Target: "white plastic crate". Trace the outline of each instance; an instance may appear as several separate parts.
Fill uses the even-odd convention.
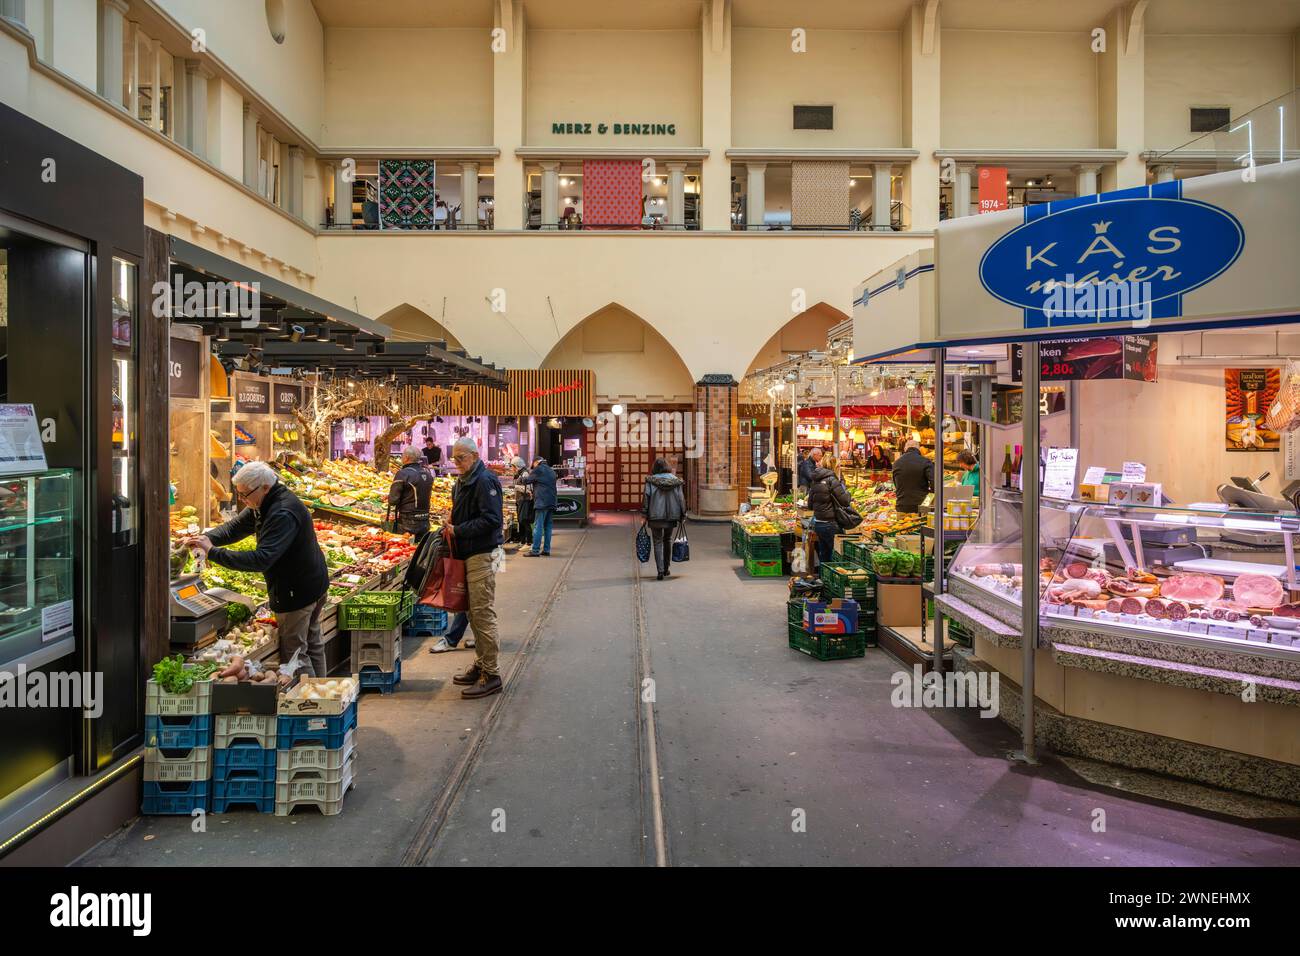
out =
[[[386,672],[392,672],[394,662],[401,656],[402,624],[392,629],[384,630],[357,630],[351,632],[351,667],[354,672],[360,672],[364,667],[375,666]]]
[[[325,678],[303,678],[286,693],[279,696],[278,713],[282,716],[336,716],[344,713],[357,698],[359,693],[359,678],[355,672],[350,678],[331,679]],[[348,681],[345,691],[337,698],[311,699],[302,696],[309,687],[326,685],[330,680]]]
[[[331,773],[323,771],[297,772],[289,781],[281,783],[277,775],[275,811],[276,816],[288,815],[297,806],[307,804],[317,805],[323,815],[334,815],[341,811],[344,795],[352,787],[355,767],[355,754],[338,771]],[[326,779],[327,776],[335,776],[334,780]]]
[[[212,746],[197,747],[187,751],[165,751],[159,748],[151,747],[145,748],[144,780],[148,782],[190,782],[211,780],[212,754]]]
[[[278,751],[277,756],[277,780],[287,781],[300,770],[339,771],[352,757],[355,750],[355,728],[347,733],[342,746],[338,748],[328,748],[321,746],[306,745]]]
[[[172,694],[165,691],[151,678],[146,683],[146,715],[167,716],[195,716],[211,714],[212,680],[197,681],[188,693],[183,695]]]
[[[255,740],[264,749],[276,749],[277,743],[278,714],[220,714],[215,716],[215,729],[214,744],[217,749],[227,749],[234,739]]]

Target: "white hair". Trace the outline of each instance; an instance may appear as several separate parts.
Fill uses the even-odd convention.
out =
[[[514,468],[521,469],[526,469],[526,464],[522,457],[517,456],[511,461]]]
[[[477,442],[473,438],[466,436],[457,439],[453,445],[452,450],[453,457],[458,452],[467,452],[477,456],[479,455],[479,450]]]
[[[233,480],[235,487],[245,491],[250,491],[265,487],[270,487],[278,480],[275,472],[267,463],[260,461],[252,461],[241,467],[235,474]]]
[[[402,453],[401,458],[403,462],[415,462],[423,459],[423,452],[419,449],[412,445],[405,448]]]
[[[908,440],[905,445],[904,449],[905,451],[914,449],[919,450],[920,448],[920,443],[915,440]]]

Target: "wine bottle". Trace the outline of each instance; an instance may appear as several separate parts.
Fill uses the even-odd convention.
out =
[[[1022,490],[1022,472],[1023,450],[1021,445],[1015,445],[1014,455],[1012,467],[1012,474],[1014,485]]]
[[[1011,453],[1011,445],[1006,445],[1004,460],[1001,469],[1003,477],[1003,487],[1009,490],[1012,486],[1013,465]]]

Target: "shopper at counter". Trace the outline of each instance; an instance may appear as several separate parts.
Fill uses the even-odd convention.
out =
[[[557,477],[555,472],[544,458],[539,457],[535,461],[532,468],[521,481],[532,489],[534,510],[532,550],[524,556],[550,556],[553,518],[557,502]]]
[[[958,454],[956,461],[963,472],[959,484],[965,486],[971,486],[973,490],[973,495],[978,497],[980,493],[980,470],[977,458],[969,450],[964,450]]]
[[[533,491],[530,485],[523,480],[529,475],[526,463],[521,457],[516,456],[512,461],[512,465],[515,469],[514,480],[514,487],[516,506],[517,532],[515,540],[520,544],[531,544],[533,532],[534,502]]]
[[[813,472],[808,495],[808,505],[814,516],[813,529],[815,533],[819,560],[824,563],[832,560],[834,552],[834,538],[841,530],[836,511],[836,506],[846,509],[852,509],[852,500],[842,480],[833,470],[819,465]]]
[[[801,489],[807,489],[811,485],[813,473],[821,466],[823,451],[820,447],[814,447],[800,463],[798,471],[798,484]]]
[[[327,676],[320,618],[327,597],[329,578],[323,553],[318,543],[311,514],[301,500],[279,481],[273,469],[263,461],[246,463],[233,477],[236,496],[244,506],[237,516],[206,534],[187,539],[186,543],[203,551],[211,563],[234,570],[260,572],[265,576],[270,607],[275,615],[279,640],[279,659],[287,663],[297,651],[303,666],[298,674],[313,677]],[[257,546],[253,551],[236,551],[223,547],[251,536],[256,534]]]
[[[682,480],[674,474],[664,458],[657,458],[653,467],[653,473],[647,477],[643,500],[643,512],[651,531],[659,581],[670,574],[672,539],[674,530],[686,516],[686,509]]]
[[[476,662],[466,671],[453,677],[453,682],[464,687],[462,698],[475,699],[499,693],[503,686],[498,667],[499,638],[495,607],[495,576],[492,553],[503,541],[502,487],[496,475],[481,462],[476,442],[471,437],[461,437],[452,446],[452,459],[460,474],[452,489],[452,514],[448,528],[452,536],[454,556],[465,561],[468,598],[468,622],[475,634]]]
[[[903,454],[899,456],[892,469],[892,477],[896,492],[896,510],[901,513],[917,513],[926,496],[934,490],[934,463],[922,455],[918,441],[910,440],[906,444]]]
[[[433,485],[433,476],[424,464],[426,458],[421,451],[412,445],[403,450],[401,458],[402,466],[396,474],[388,495],[388,504],[395,516],[395,532],[412,535],[417,547],[430,531],[430,496]]]
[[[436,445],[432,437],[426,437],[425,444],[422,453],[427,465],[431,468],[436,468],[440,462],[442,455],[441,448]]]

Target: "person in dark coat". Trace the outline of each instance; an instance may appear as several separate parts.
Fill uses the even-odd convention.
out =
[[[835,508],[836,504],[845,509],[852,507],[852,499],[842,481],[831,469],[818,466],[813,473],[808,495],[808,507],[813,511],[819,561],[827,562],[833,559],[835,537],[841,530]]]
[[[914,440],[908,440],[904,451],[895,462],[892,471],[892,477],[896,492],[896,510],[901,513],[917,513],[922,502],[934,489],[934,463],[921,454],[919,443]]]
[[[521,481],[533,491],[533,506],[534,512],[532,550],[524,556],[550,556],[553,517],[557,501],[557,477],[555,472],[544,458],[539,457],[535,461],[533,467]]]
[[[273,469],[264,462],[249,462],[234,475],[235,492],[245,507],[235,517],[205,534],[188,539],[186,543],[201,550],[213,564],[233,570],[264,573],[270,606],[275,615],[279,640],[279,660],[287,663],[297,651],[303,666],[298,673],[310,677],[327,677],[320,618],[328,594],[329,578],[324,556],[319,546],[311,514],[301,500],[279,481]],[[252,535],[256,535],[256,550],[236,551],[226,547]]]
[[[499,636],[495,605],[495,572],[493,568],[493,552],[503,541],[503,493],[499,479],[480,459],[476,442],[472,438],[463,437],[454,442],[452,458],[460,474],[452,489],[452,511],[448,528],[452,537],[452,557],[465,561],[469,624],[475,635],[476,662],[465,672],[453,677],[453,683],[463,686],[462,697],[476,699],[500,692],[503,686],[499,671]]]
[[[398,533],[411,534],[418,548],[430,531],[430,496],[433,484],[433,476],[425,465],[425,458],[421,451],[413,446],[409,446],[402,451],[402,466],[396,474],[388,495],[388,504],[395,516],[395,526]]]
[[[810,486],[814,471],[820,467],[824,451],[819,446],[812,449],[806,457],[800,462],[798,470],[798,484],[800,488],[806,489]]]
[[[891,471],[893,463],[888,454],[885,450],[883,444],[879,443],[872,446],[870,454],[866,457],[865,468],[872,471]]]
[[[442,454],[441,449],[435,443],[433,437],[427,437],[422,452],[424,458],[427,464],[430,468],[434,468],[440,463]]]
[[[657,580],[670,576],[672,541],[674,530],[686,516],[686,507],[682,479],[673,474],[665,459],[659,457],[655,462],[652,474],[647,477],[643,499],[643,512],[651,531],[658,575]]]
[[[514,480],[515,501],[517,522],[517,535],[515,540],[520,544],[532,544],[534,510],[532,489],[524,480],[529,474],[525,461],[520,457],[515,457],[512,461],[512,465],[515,469]]]

